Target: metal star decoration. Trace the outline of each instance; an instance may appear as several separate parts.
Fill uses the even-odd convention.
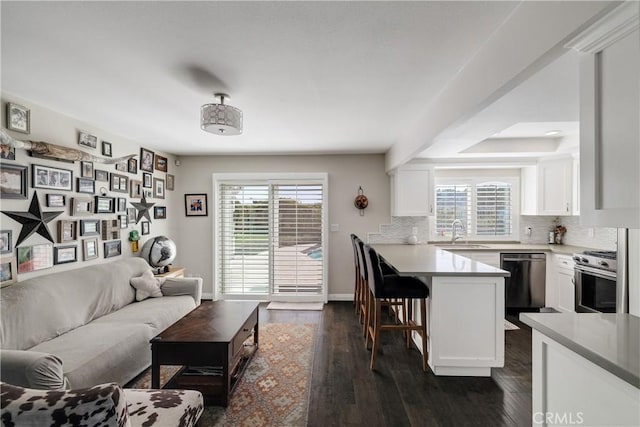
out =
[[[37,192],[34,193],[28,212],[8,211],[10,212],[3,211],[2,213],[23,224],[20,234],[17,240],[16,247],[33,234],[37,233],[46,239],[53,243],[54,240],[49,231],[47,224],[48,223],[63,213],[63,211],[49,212],[42,212],[40,208]]]
[[[145,195],[143,195],[140,202],[130,202],[130,204],[138,210],[137,214],[136,225],[143,217],[152,223],[149,210],[156,204],[154,203],[147,203]]]

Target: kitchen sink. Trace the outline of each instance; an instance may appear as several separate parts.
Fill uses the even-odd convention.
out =
[[[482,249],[489,248],[489,246],[477,244],[436,244],[437,247],[441,249],[449,250],[460,249],[458,250],[473,249]]]

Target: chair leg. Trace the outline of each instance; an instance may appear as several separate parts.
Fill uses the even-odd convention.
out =
[[[405,300],[404,306],[406,307],[404,322],[405,325],[410,326],[411,322],[413,318],[413,300],[409,298]],[[406,332],[406,344],[408,349],[412,348],[411,347],[411,337],[412,332],[409,328],[404,332]]]
[[[422,298],[420,307],[421,313],[421,327],[422,343],[423,365],[423,370],[427,371],[428,360],[427,339],[428,341],[427,327],[426,304],[426,298]]]
[[[366,348],[368,348],[369,333],[369,329],[371,324],[372,316],[372,295],[370,289],[368,288],[368,284],[366,284],[365,291],[365,302],[364,306],[365,308],[363,328],[363,334],[366,339]]]
[[[379,342],[381,322],[381,300],[372,296],[370,297],[375,300],[375,310],[374,317],[373,336],[372,351],[370,367],[371,371],[375,369],[375,365],[378,346]]]
[[[360,278],[359,270],[356,266],[355,273],[354,295],[354,301],[355,311],[357,315],[359,313],[360,283],[359,276]]]

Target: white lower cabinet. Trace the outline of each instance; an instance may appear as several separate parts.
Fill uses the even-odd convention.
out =
[[[548,254],[547,259],[546,294],[546,306],[554,308],[562,312],[575,312],[575,295],[574,272],[574,261],[570,255],[558,254]]]

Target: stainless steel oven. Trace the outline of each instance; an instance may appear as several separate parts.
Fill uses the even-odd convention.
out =
[[[575,312],[610,313],[616,313],[617,288],[616,272],[590,267],[576,263],[575,270]]]

